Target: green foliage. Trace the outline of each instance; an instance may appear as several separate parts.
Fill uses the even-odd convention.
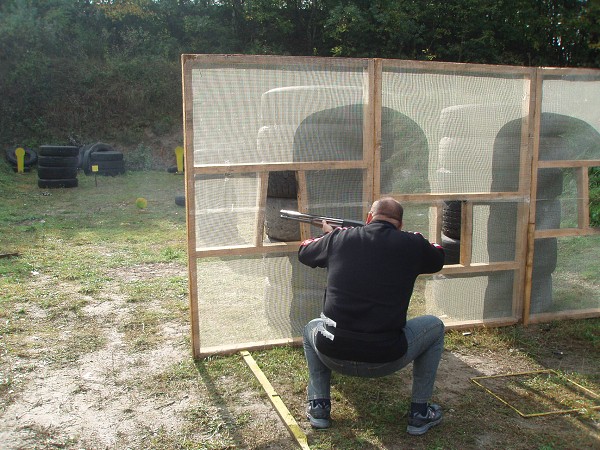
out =
[[[140,143],[135,150],[127,153],[127,167],[132,170],[149,170],[155,168],[155,161],[153,155],[152,149]]]
[[[303,2],[260,0],[250,2],[230,1],[119,0],[115,1],[63,0],[4,0],[0,5],[0,142],[8,146],[18,144],[33,147],[48,142],[65,143],[70,135],[77,134],[84,141],[101,141],[127,135],[136,145],[147,128],[158,134],[171,132],[170,124],[181,123],[180,54],[185,53],[246,53],[391,58],[520,65],[597,67],[600,63],[599,23],[600,7],[593,1],[558,0],[530,2],[523,0],[436,0],[428,2],[386,0],[341,2],[329,0]]]
[[[600,167],[593,167],[589,169],[589,194],[590,204],[589,206],[590,210],[590,225],[594,227],[600,227]]]

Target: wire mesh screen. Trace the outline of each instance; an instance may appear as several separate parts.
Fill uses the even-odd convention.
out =
[[[314,63],[315,59],[299,59],[294,63],[245,64],[241,66],[233,63],[207,64],[191,71],[191,84],[195,125],[193,130],[194,164],[228,164],[303,161],[362,158],[362,145],[357,146],[360,152],[348,152],[350,148],[356,149],[357,130],[362,133],[362,107],[365,85],[365,63],[356,59],[343,64],[324,66]],[[297,132],[302,134],[302,141],[298,140]]]
[[[596,256],[600,239],[589,232],[582,236],[582,231],[590,228],[589,170],[600,162],[600,112],[596,106],[600,100],[600,75],[589,75],[567,74],[559,76],[549,72],[543,81],[542,113],[540,119],[539,148],[539,162],[541,166],[537,171],[535,222],[536,235],[534,249],[530,312],[533,316],[546,314],[551,316],[569,311],[600,311],[600,265]]]
[[[296,258],[300,240],[320,233],[319,229],[280,218],[280,210],[287,209],[349,219],[363,219],[372,201],[385,194],[399,198],[405,207],[405,229],[423,232],[430,240],[440,242],[446,250],[446,265],[440,274],[419,277],[408,314],[434,313],[448,324],[518,321],[529,296],[532,315],[577,309],[598,311],[598,264],[592,255],[576,265],[578,251],[598,251],[598,233],[590,226],[586,170],[599,160],[599,88],[589,73],[585,79],[553,76],[544,81],[541,108],[534,87],[540,69],[343,59],[199,55],[183,60],[188,222],[193,339],[196,355],[299,338],[306,323],[320,313],[327,272],[302,266]]]
[[[446,323],[454,324],[460,322],[481,322],[486,320],[499,319],[513,316],[513,293],[514,271],[506,271],[487,274],[472,274],[459,276],[451,275],[435,275],[427,286],[427,312],[438,316]]]
[[[197,258],[195,278],[198,303],[198,337],[204,349],[230,347],[299,336],[305,324],[320,313],[325,283],[325,272],[301,266],[294,251],[274,251],[272,246],[282,242],[298,242],[301,236],[299,223],[280,219],[280,209],[290,209],[337,217],[361,219],[368,204],[363,195],[364,169],[363,130],[369,93],[366,60],[348,60],[325,64],[315,58],[245,58],[218,58],[220,62],[204,61],[189,71],[186,87],[192,93],[187,105],[189,125],[185,136],[191,140],[193,168],[199,168],[193,177],[193,250],[210,256]],[[301,183],[296,163],[318,163],[302,173]],[[327,162],[360,162],[334,169]],[[257,249],[250,254],[239,250],[253,246]],[[308,231],[314,235],[318,230],[313,228]]]
[[[541,276],[536,281],[542,294],[535,297],[537,301],[532,303],[531,313],[549,312],[554,313],[576,310],[591,310],[600,308],[600,262],[597,256],[597,252],[600,247],[600,236],[590,236],[582,237],[574,236],[557,238],[557,253],[556,266],[550,277]]]
[[[509,76],[491,73],[456,74],[413,70],[386,65],[382,75],[382,112],[381,193],[400,192],[406,193],[429,192],[489,192],[500,189],[509,190],[491,185],[494,178],[518,178],[521,131],[519,126],[522,118],[528,114],[528,105],[523,99],[528,89],[529,80],[520,72]],[[509,138],[502,138],[501,129],[510,121],[518,121]],[[493,167],[496,152],[504,158],[503,167]],[[504,144],[497,139],[510,139],[511,148],[499,148]]]
[[[474,265],[515,261],[518,238],[519,202],[525,202],[525,195],[519,194],[522,181],[529,179],[520,160],[528,148],[522,143],[530,107],[527,101],[530,78],[523,72],[508,73],[489,71],[464,73],[433,71],[426,67],[419,69],[391,64],[384,66],[382,77],[381,160],[381,192],[393,195],[427,193],[457,195],[477,194],[487,196],[489,201],[473,203],[468,217],[471,233],[462,236],[464,202],[453,200],[442,201],[439,239],[446,250],[446,264],[462,264],[461,253],[468,252],[467,260]],[[427,310],[440,315],[449,324],[468,321],[514,317],[514,290],[518,277],[509,271],[495,274],[475,274],[471,273],[434,276],[427,283],[426,296]],[[495,199],[496,192],[514,192],[515,200]],[[435,236],[435,224],[430,223],[430,236]]]

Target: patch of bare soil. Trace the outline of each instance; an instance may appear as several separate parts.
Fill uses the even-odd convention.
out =
[[[186,441],[205,442],[207,448],[237,448],[246,438],[238,436],[227,422],[251,417],[257,423],[248,427],[257,434],[246,439],[259,445],[266,435],[268,442],[289,441],[287,432],[261,394],[250,388],[238,397],[236,410],[229,410],[222,397],[227,390],[237,390],[232,379],[203,380],[192,362],[188,337],[189,326],[186,320],[165,321],[153,328],[150,349],[132,350],[132,345],[145,337],[142,333],[133,344],[127,334],[129,323],[140,324],[131,320],[135,304],[130,304],[119,290],[108,287],[97,298],[87,297],[87,304],[83,309],[83,320],[92,326],[105,343],[100,348],[82,355],[72,362],[56,364],[44,351],[32,351],[22,355],[3,355],[2,367],[11,379],[11,403],[0,407],[0,449],[84,448],[103,449],[173,448],[183,446]],[[121,281],[148,280],[154,276],[185,275],[185,268],[172,264],[151,264],[106,272],[109,277]],[[162,309],[161,299],[153,299],[143,305],[149,311]],[[60,330],[59,339],[74,332],[75,323]],[[43,314],[37,313],[37,321],[44,322]],[[37,340],[33,329],[28,339]]]

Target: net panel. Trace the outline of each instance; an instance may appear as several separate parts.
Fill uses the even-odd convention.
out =
[[[542,315],[548,318],[568,312],[587,311],[600,311],[600,298],[598,289],[600,280],[597,254],[600,240],[590,228],[589,196],[588,173],[592,166],[600,161],[600,112],[596,106],[600,100],[600,75],[587,72],[583,75],[576,73],[556,74],[548,72],[543,81],[542,113],[540,118],[539,163],[556,162],[554,167],[542,167],[537,170],[537,184],[535,208],[535,232],[544,232],[544,236],[535,236],[530,309],[531,318]],[[574,236],[562,236],[561,231],[570,231]]]
[[[544,313],[558,313],[566,311],[588,310],[600,308],[600,261],[597,255],[600,244],[600,236],[593,236],[579,237],[575,236],[557,238],[557,257],[554,270],[541,273],[537,280],[532,293],[539,292],[532,300],[531,314]]]
[[[502,190],[516,190],[514,179],[518,180],[521,145],[521,121],[528,113],[528,103],[523,101],[530,82],[521,72],[508,76],[498,73],[432,73],[426,70],[419,71],[395,66],[385,66],[382,75],[382,106],[381,193],[464,192],[490,192]],[[515,122],[512,128],[504,129],[507,124]]]
[[[319,314],[325,285],[325,271],[306,268],[297,261],[296,244],[280,251],[277,242],[300,240],[300,224],[279,218],[281,208],[351,219],[363,219],[374,197],[387,194],[402,197],[405,208],[405,229],[420,231],[445,245],[448,267],[442,273],[418,278],[409,314],[435,313],[449,325],[519,318],[525,265],[524,253],[529,196],[530,156],[530,71],[509,68],[457,71],[455,65],[435,64],[435,70],[397,62],[383,62],[381,78],[381,129],[370,119],[373,80],[368,61],[312,58],[219,57],[184,67],[184,97],[186,93],[186,133],[188,192],[192,227],[190,246],[196,274],[192,274],[198,311],[199,337],[203,349],[219,349],[300,336],[305,323]],[[582,217],[578,167],[543,166],[537,170],[536,232],[572,227]],[[557,278],[563,238],[544,235],[535,239],[532,289],[543,293],[532,299],[532,313],[562,310],[565,302],[556,303],[558,282],[568,285],[568,278]],[[576,103],[563,105],[562,80],[553,80],[547,94],[550,106],[543,111],[540,130],[540,161],[559,161],[566,143],[585,157],[597,158],[595,143],[583,142],[574,131],[567,139],[551,130]],[[588,134],[594,109],[578,107],[574,118],[587,123]],[[377,154],[365,131],[381,137],[381,152]],[[597,289],[593,264],[584,282]],[[575,89],[568,92],[580,95],[590,87],[589,80]],[[548,272],[551,276],[553,299],[547,307]],[[372,162],[380,182],[368,179]],[[498,265],[498,269],[479,270],[472,265]],[[580,308],[597,307],[597,295]],[[470,249],[465,261],[461,261],[461,250]],[[310,226],[311,237],[321,231]],[[380,186],[380,192],[371,192],[371,186]],[[463,262],[462,270],[449,270]]]
[[[245,174],[215,175],[199,175],[195,181],[195,224],[196,250],[223,246],[248,245],[252,243],[254,239],[258,209],[257,201],[258,197],[259,178],[257,173],[243,173]]]
[[[365,77],[366,63],[359,60],[349,60],[344,64],[323,66],[314,59],[297,58],[293,61],[279,58],[263,64],[252,63],[247,59],[239,59],[238,63],[206,64],[191,70],[192,107],[194,124],[193,130],[194,165],[227,164],[330,160],[339,159],[362,158],[362,144],[359,152],[345,152],[349,147],[356,148],[357,126],[362,134],[362,106],[365,95]]]
[[[312,58],[267,58],[259,65],[254,58],[226,59],[220,64],[211,63],[199,64],[190,70],[192,147],[194,167],[209,169],[194,175],[193,248],[197,251],[221,250],[231,256],[198,258],[196,278],[198,303],[199,340],[203,349],[219,349],[255,342],[265,342],[299,336],[305,324],[320,313],[325,283],[325,270],[312,270],[298,263],[296,252],[261,252],[237,254],[236,248],[258,245],[268,245],[283,241],[299,241],[300,223],[280,219],[280,209],[299,210],[299,195],[303,196],[303,212],[360,220],[369,204],[364,198],[364,170],[355,168],[331,170],[328,164],[300,172],[296,170],[276,170],[268,164],[363,161],[363,129],[366,111],[364,103],[368,96],[367,63],[360,60],[337,61],[333,64],[324,64]],[[238,166],[230,173],[210,173],[210,166]],[[265,178],[259,171],[239,168],[245,164],[260,165],[269,175]],[[311,235],[319,234],[319,229],[310,227]],[[301,190],[298,186],[300,176],[304,182]]]
[[[524,129],[529,111],[528,96],[530,79],[526,73],[516,72],[509,74],[493,70],[468,72],[418,70],[411,67],[397,67],[392,63],[384,66],[382,77],[381,160],[381,194],[416,194],[425,193],[465,195],[476,193],[488,195],[488,201],[472,204],[472,213],[468,218],[472,231],[471,235],[462,236],[464,201],[444,201],[441,210],[441,243],[446,249],[446,264],[459,264],[462,247],[471,248],[467,258],[473,264],[484,264],[515,261],[517,243],[523,232],[518,226],[519,203],[525,202],[527,196],[518,193],[523,179],[529,178],[521,163],[522,153],[528,149],[523,146]],[[427,309],[440,314],[448,324],[462,322],[514,317],[513,307],[515,282],[519,281],[512,271],[501,274],[436,276],[426,282]],[[497,200],[495,192],[514,192],[518,201]],[[430,224],[430,235],[436,235],[434,227]]]
[[[471,274],[459,276],[451,275],[434,275],[427,286],[427,313],[437,315],[449,326],[469,322],[480,322],[495,319],[503,319],[514,316],[513,294],[514,278],[514,271],[499,271],[494,273],[484,274]]]

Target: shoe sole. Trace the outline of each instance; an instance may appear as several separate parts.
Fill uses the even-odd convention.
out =
[[[307,415],[307,417],[312,427],[318,429],[325,429],[330,427],[330,420],[328,419],[318,419],[313,417],[309,415]]]
[[[442,417],[440,417],[437,421],[431,422],[427,424],[420,427],[417,427],[409,425],[407,427],[407,432],[411,435],[422,435],[426,433],[429,429],[437,425],[442,422]]]

